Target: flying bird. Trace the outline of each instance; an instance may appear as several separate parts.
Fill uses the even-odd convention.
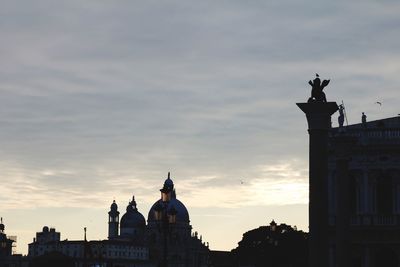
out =
[[[239,183],[244,184],[244,181],[242,180],[239,181],[241,182]]]
[[[319,77],[319,75],[320,74],[316,73],[316,77]]]
[[[376,102],[375,103],[375,104],[379,104],[381,107],[382,103],[378,101]]]

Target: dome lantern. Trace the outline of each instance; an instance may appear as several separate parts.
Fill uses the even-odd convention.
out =
[[[171,199],[172,192],[174,191],[174,186],[173,182],[170,178],[170,172],[168,172],[168,176],[164,183],[163,187],[164,188],[160,189],[161,194],[161,198],[163,202],[169,202]]]
[[[0,233],[4,233],[5,227],[5,225],[3,223],[3,219],[1,216],[0,223]]]

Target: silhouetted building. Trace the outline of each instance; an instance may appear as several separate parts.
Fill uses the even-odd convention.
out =
[[[287,267],[291,266],[300,267],[306,267],[307,265],[308,245],[307,234],[301,231],[299,231],[289,225],[283,224],[277,225],[273,220],[269,226],[262,226],[244,233],[242,240],[238,243],[238,247],[232,251],[232,257],[234,257],[236,264],[229,266],[248,267]]]
[[[60,240],[60,233],[56,232],[54,228],[49,228],[45,226],[42,232],[37,233],[33,243],[29,243],[29,249],[28,256],[39,263],[47,259],[47,255],[54,261],[67,257],[73,261],[76,267],[85,266],[112,266],[116,264],[124,263],[128,262],[130,264],[118,266],[153,266],[149,260],[148,248],[144,245],[133,241],[123,240],[116,241],[112,240],[93,241],[79,240]],[[66,257],[61,257],[60,255],[64,255]]]
[[[108,231],[108,238],[111,239],[115,238],[118,236],[119,232],[119,214],[118,207],[114,200],[112,204],[111,205],[109,213],[108,211],[109,216],[109,220],[108,222],[109,226]]]
[[[6,236],[5,231],[5,226],[3,223],[3,218],[1,218],[0,225],[0,259],[11,256],[12,254],[12,245],[14,241]]]
[[[391,267],[399,266],[400,248],[400,117],[396,117],[367,122],[364,116],[362,123],[331,129],[329,140],[330,144],[329,155],[329,219],[331,228],[330,235],[330,266],[376,267],[380,266]]]
[[[148,214],[148,225],[143,215],[139,212],[134,196],[128,204],[126,211],[119,220],[118,206],[114,200],[108,213],[108,239],[100,241],[88,241],[84,240],[72,241],[60,239],[60,233],[53,228],[44,227],[42,232],[37,233],[33,243],[29,244],[29,257],[37,262],[53,253],[51,257],[56,258],[62,254],[73,261],[75,267],[96,266],[111,267],[109,266],[128,267],[166,266],[173,267],[202,267],[208,265],[209,251],[208,246],[198,236],[197,232],[192,234],[188,211],[182,202],[177,199],[173,182],[168,175],[161,190],[161,197],[151,208]]]
[[[8,237],[5,233],[5,226],[3,223],[3,218],[1,218],[0,221],[0,267],[22,267],[29,266],[26,264],[28,264],[26,260],[22,255],[18,254],[13,254],[12,250],[13,248],[13,243],[16,241],[12,238]]]
[[[165,246],[163,243],[167,242],[168,252],[167,259],[169,266],[178,266],[182,267],[187,266],[206,266],[208,263],[209,249],[202,240],[201,235],[199,238],[197,232],[192,234],[188,211],[185,206],[177,197],[173,182],[168,173],[168,177],[165,181],[163,186],[160,190],[162,196],[152,206],[148,214],[148,223],[147,228],[150,246],[154,255],[162,255]],[[164,211],[165,221],[161,218],[157,218],[157,214],[162,215]],[[175,217],[173,223],[171,223],[172,217]]]

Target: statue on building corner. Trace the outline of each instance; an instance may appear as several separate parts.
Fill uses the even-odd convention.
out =
[[[309,104],[311,102],[327,102],[325,94],[323,91],[324,87],[325,87],[329,84],[330,80],[323,80],[321,84],[321,81],[318,74],[316,72],[316,77],[312,82],[310,79],[309,83],[312,87],[311,96],[308,100]]]
[[[366,128],[367,126],[367,117],[363,111],[362,113],[361,119],[362,121],[362,126]]]
[[[338,120],[339,128],[343,128],[345,116],[344,113],[344,106],[345,105],[341,104],[339,106],[339,115]]]

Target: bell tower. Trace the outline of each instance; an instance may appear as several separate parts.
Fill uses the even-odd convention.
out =
[[[109,213],[108,211],[109,216],[108,223],[109,226],[108,231],[108,239],[113,239],[117,237],[118,237],[119,229],[119,214],[118,207],[115,201],[115,199],[111,205]]]

